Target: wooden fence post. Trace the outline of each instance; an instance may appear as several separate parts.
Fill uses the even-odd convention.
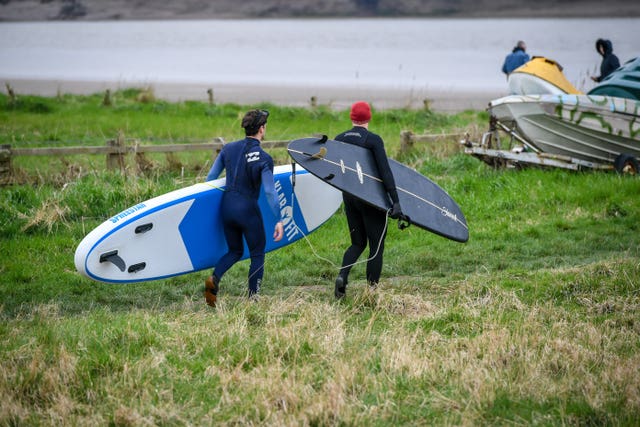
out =
[[[10,85],[9,83],[5,83],[6,89],[7,89],[7,93],[9,97],[9,104],[10,106],[14,106],[16,104],[17,100],[16,94],[15,93],[13,89]]]
[[[154,169],[154,163],[148,159],[144,152],[138,151],[139,141],[136,140],[133,147],[133,150],[135,154],[135,160],[138,174],[147,174]]]
[[[102,105],[107,107],[112,106],[111,95],[110,89],[106,89],[103,99]]]
[[[401,131],[401,137],[400,152],[403,153],[407,152],[408,150],[412,148],[413,144],[413,134],[412,132],[408,130],[403,130],[405,131]]]
[[[220,137],[216,137],[210,142],[222,144],[219,146],[215,147],[212,153],[212,160],[214,163],[217,157],[220,153],[225,142],[224,138]]]
[[[4,184],[9,182],[10,180],[12,168],[11,161],[11,146],[8,144],[0,145],[0,183]]]
[[[106,164],[108,170],[112,170],[119,169],[120,171],[124,171],[124,134],[121,130],[115,140],[108,140],[106,145],[115,149],[107,154]]]

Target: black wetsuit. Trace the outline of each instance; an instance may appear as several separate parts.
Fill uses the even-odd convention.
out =
[[[368,204],[344,192],[343,199],[350,233],[351,245],[344,253],[340,275],[343,279],[345,287],[351,267],[357,260],[367,246],[369,245],[369,260],[367,264],[366,274],[367,280],[370,284],[377,284],[380,278],[382,267],[384,247],[386,217],[387,213]],[[373,154],[384,185],[390,198],[389,207],[394,203],[398,203],[398,195],[392,173],[388,161],[382,138],[363,127],[355,126],[354,128],[339,135],[334,139],[370,149]]]

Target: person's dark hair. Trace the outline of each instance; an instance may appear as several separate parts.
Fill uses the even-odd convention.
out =
[[[269,116],[269,112],[265,110],[251,110],[246,113],[242,120],[241,126],[245,129],[245,136],[252,136],[257,134],[261,126],[265,125]]]

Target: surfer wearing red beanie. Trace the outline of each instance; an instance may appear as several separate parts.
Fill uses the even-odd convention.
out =
[[[366,273],[367,282],[372,290],[376,287],[380,278],[382,267],[384,247],[384,241],[386,236],[387,212],[391,218],[400,218],[402,215],[394,178],[390,168],[383,141],[380,136],[367,130],[372,116],[370,105],[362,100],[352,104],[350,115],[353,127],[349,130],[338,135],[335,140],[360,146],[371,150],[375,160],[385,188],[388,194],[391,208],[386,212],[370,206],[353,195],[343,192],[343,198],[351,241],[351,245],[344,253],[340,272],[335,282],[334,295],[339,299],[345,296],[349,273],[351,268],[368,245],[369,249],[369,258],[367,262]]]
[[[363,101],[358,101],[352,105],[350,116],[351,120],[354,125],[365,125],[370,121],[371,117],[371,111],[370,107],[368,103]]]

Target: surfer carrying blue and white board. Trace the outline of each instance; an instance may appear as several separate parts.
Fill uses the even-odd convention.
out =
[[[340,272],[335,282],[334,294],[337,299],[345,297],[349,272],[368,244],[369,248],[369,258],[367,262],[366,273],[367,282],[371,288],[375,288],[379,281],[382,269],[384,246],[386,236],[387,214],[394,219],[402,217],[402,213],[394,178],[390,168],[383,141],[380,136],[367,130],[371,117],[371,109],[368,103],[363,101],[358,101],[352,105],[350,116],[353,128],[338,135],[335,140],[355,145],[369,149],[372,153],[385,189],[389,197],[391,207],[389,211],[380,210],[368,204],[349,193],[343,192],[343,199],[350,235],[351,245],[344,253]]]
[[[244,249],[243,237],[247,244],[251,261],[248,276],[249,298],[258,294],[264,271],[266,238],[263,219],[258,203],[261,186],[263,187],[273,214],[276,218],[281,219],[273,175],[274,164],[271,156],[261,148],[260,143],[264,138],[269,114],[266,110],[251,110],[245,114],[241,124],[245,131],[245,139],[225,144],[208,173],[207,182],[217,178],[226,169],[226,190],[223,196],[221,207],[221,215],[224,227],[224,234],[229,250],[215,265],[212,275],[206,279],[204,296],[208,305],[215,307],[220,281],[225,273],[242,257]],[[283,223],[280,219],[276,224],[273,235],[274,242],[283,238]]]

